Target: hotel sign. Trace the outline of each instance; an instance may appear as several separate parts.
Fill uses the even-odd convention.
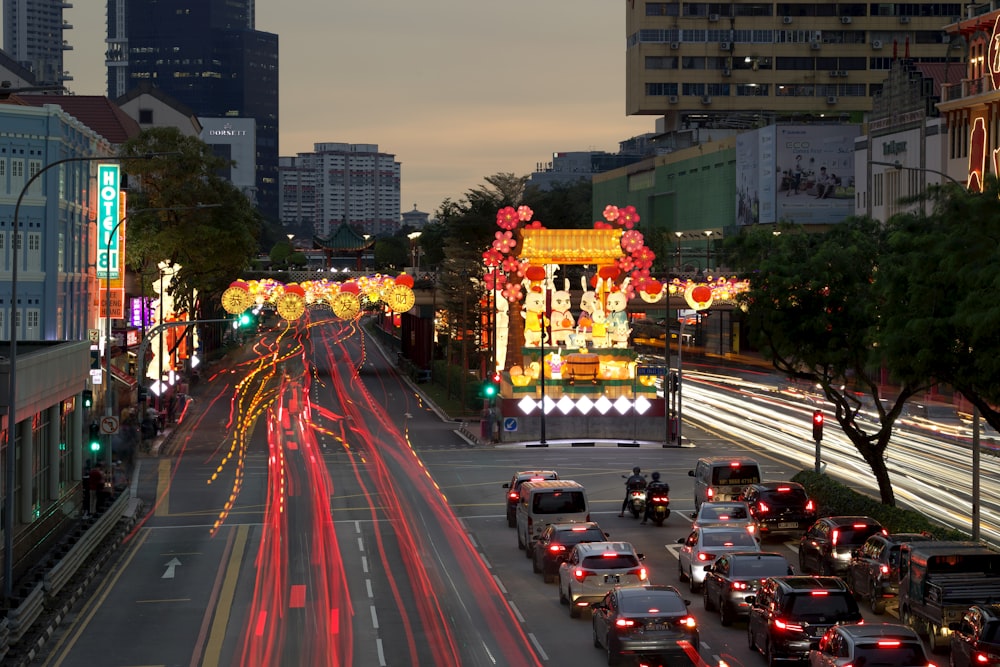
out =
[[[97,276],[102,281],[119,279],[122,260],[122,245],[120,238],[121,230],[119,226],[120,168],[118,164],[98,164],[98,217],[97,260]]]

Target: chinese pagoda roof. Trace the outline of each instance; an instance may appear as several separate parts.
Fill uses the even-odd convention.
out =
[[[366,239],[364,235],[359,233],[345,221],[340,223],[334,231],[326,237],[313,236],[314,248],[345,252],[365,250],[374,244],[374,238]]]

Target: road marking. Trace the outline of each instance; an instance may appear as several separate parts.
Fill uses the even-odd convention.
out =
[[[221,653],[226,631],[226,626],[230,617],[238,579],[240,566],[247,546],[249,531],[249,526],[242,525],[236,528],[236,536],[230,556],[224,570],[225,575],[218,602],[214,609],[214,617],[206,646],[204,659],[201,663],[202,667],[214,667],[220,664]]]
[[[169,516],[169,493],[171,477],[171,459],[161,459],[159,463],[158,470],[157,489],[154,516],[161,517]]]
[[[166,570],[160,578],[169,579],[173,579],[175,576],[175,570],[177,566],[183,564],[175,557],[169,561],[165,564]]]

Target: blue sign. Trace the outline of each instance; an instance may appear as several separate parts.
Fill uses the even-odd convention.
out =
[[[518,422],[517,418],[508,417],[503,419],[503,427],[505,432],[516,432],[518,429]]]
[[[646,365],[648,366],[636,366],[636,376],[662,376],[666,375],[668,371],[666,366]]]

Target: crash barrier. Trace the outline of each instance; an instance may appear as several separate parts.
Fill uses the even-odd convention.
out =
[[[22,598],[18,606],[8,611],[6,617],[9,630],[6,645],[16,643],[33,625],[41,615],[44,609],[45,594],[42,582],[40,580],[26,597]]]
[[[118,496],[111,505],[70,549],[67,553],[54,567],[47,571],[43,578],[44,591],[51,597],[58,595],[64,586],[79,569],[82,564],[86,561],[114,528],[123,515],[124,511],[130,500],[130,491],[126,488]]]
[[[0,619],[0,662],[2,662],[6,657],[9,651],[9,640],[10,630],[9,623],[5,617],[4,619]]]

